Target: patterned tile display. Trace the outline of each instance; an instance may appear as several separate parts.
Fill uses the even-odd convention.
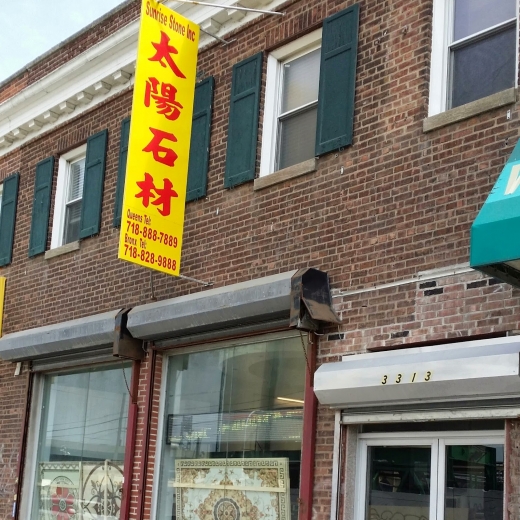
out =
[[[193,460],[183,459],[177,460],[175,466],[176,510],[177,520],[290,520],[290,502],[288,468],[288,459],[284,458],[264,459],[205,459]]]
[[[101,518],[105,520],[116,520],[120,519],[121,494],[123,479],[123,466],[121,462],[106,461],[102,462],[64,462],[40,463],[40,480],[41,484],[40,507],[40,520],[97,520]]]
[[[74,520],[79,517],[77,514],[80,509],[81,499],[81,463],[40,463],[40,480],[41,484],[40,507],[40,518],[43,520]]]
[[[120,518],[120,512],[123,481],[123,465],[118,463],[105,461],[105,463],[83,463],[83,487],[82,491],[83,507],[83,513],[82,520],[96,520],[99,518],[110,520],[115,520]]]

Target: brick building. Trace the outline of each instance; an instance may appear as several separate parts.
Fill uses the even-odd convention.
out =
[[[471,226],[518,141],[518,8],[515,0],[309,0],[243,0],[242,7],[282,12],[283,16],[238,10],[227,0],[228,9],[168,2],[170,6],[202,27],[182,257],[182,278],[174,278],[117,259],[120,228],[126,221],[121,209],[134,78],[140,2],[128,1],[0,84],[0,274],[6,281],[0,356],[0,518],[73,520],[80,518],[156,519],[259,516],[280,520],[518,519],[520,502],[520,399],[519,366],[520,293],[496,270],[490,276],[469,267]]]

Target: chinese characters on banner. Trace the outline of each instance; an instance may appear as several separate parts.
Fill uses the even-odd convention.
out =
[[[119,250],[119,258],[173,275],[179,275],[183,229],[189,155],[199,33],[199,26],[153,0],[143,0],[132,111]]]

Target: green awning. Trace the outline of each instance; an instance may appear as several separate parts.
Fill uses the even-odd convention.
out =
[[[520,286],[520,140],[519,140],[473,224],[471,229],[470,248],[470,266],[487,274],[496,277],[513,285]]]

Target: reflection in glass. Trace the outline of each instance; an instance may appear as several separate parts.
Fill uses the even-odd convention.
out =
[[[85,157],[70,164],[66,205],[65,212],[65,220],[63,245],[79,239],[81,215],[85,165]]]
[[[417,519],[428,520],[430,511],[430,485],[431,451],[430,447],[398,447],[378,446],[369,448],[368,468],[367,503],[365,518],[369,520],[389,520],[406,518],[412,516]]]
[[[273,459],[282,460],[288,470],[288,479],[290,486],[290,518],[296,520],[298,513],[299,478],[300,470],[305,363],[300,337],[266,342],[262,341],[248,345],[175,355],[169,358],[164,422],[165,428],[161,460],[157,520],[171,520],[177,517],[176,497],[183,492],[190,493],[193,509],[200,512],[218,507],[240,512],[242,518],[247,518],[246,509],[254,504],[259,510],[255,513],[268,520],[260,508],[265,498],[256,496],[254,490],[260,477],[271,478],[267,474],[261,475],[242,461],[249,460],[255,468],[264,461],[267,468]],[[233,490],[204,488],[206,480],[217,479],[219,483],[244,477],[248,478],[243,491],[232,497]],[[182,476],[182,482],[176,482],[176,464],[188,464],[187,474]],[[197,459],[192,471],[194,485],[186,483],[190,459]],[[266,486],[272,488],[280,485],[277,479]],[[197,512],[192,519],[201,517]]]
[[[32,519],[51,518],[69,519],[81,518],[86,519],[102,517],[106,520],[119,520],[129,398],[122,370],[130,380],[130,367],[99,370],[92,369],[76,373],[45,376],[36,473],[36,489],[33,495]]]
[[[464,446],[447,446],[446,452],[445,520],[501,520],[503,515],[504,455],[503,445],[466,445]]]
[[[310,107],[306,110],[293,115],[289,118],[280,120],[280,125],[279,130],[280,134],[279,147],[280,147],[278,169],[282,169],[289,166],[299,163],[312,158],[315,156],[315,149],[317,114],[317,106],[315,105]]]
[[[516,0],[455,0],[454,20],[454,41],[461,39],[494,26],[501,23],[515,18],[516,14]]]
[[[283,65],[283,90],[281,113],[285,113],[312,102],[316,102],[318,98],[319,82],[320,56],[321,50],[317,49],[298,58],[288,62]]]
[[[315,149],[317,114],[317,106],[319,85],[320,49],[316,49],[304,55],[283,64],[283,84],[281,106],[281,110],[278,120],[276,160],[275,170],[279,170],[315,157]]]
[[[516,41],[517,35],[516,27],[512,27],[499,33],[482,40],[478,40],[452,51],[452,108],[459,106],[515,86]]]

